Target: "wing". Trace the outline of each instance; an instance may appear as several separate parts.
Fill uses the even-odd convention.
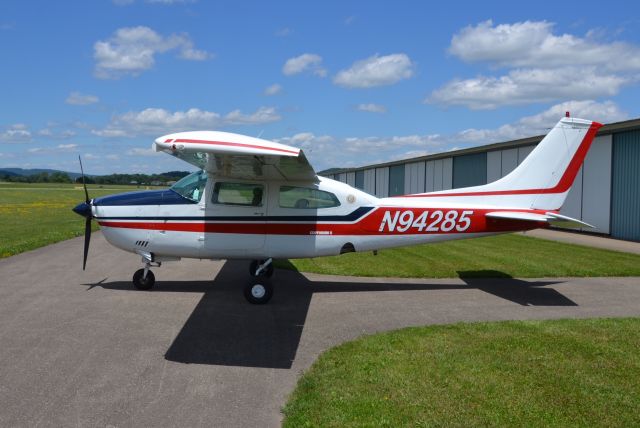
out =
[[[207,171],[216,177],[268,180],[305,181],[318,181],[317,176],[301,149],[277,143],[232,133],[212,131],[197,131],[171,134],[156,139],[154,147],[156,151],[161,151],[169,154]]]

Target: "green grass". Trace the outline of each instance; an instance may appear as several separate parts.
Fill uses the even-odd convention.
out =
[[[493,277],[497,276],[530,277],[640,276],[640,255],[612,251],[539,239],[515,234],[508,234],[482,238],[423,245],[385,250],[381,250],[376,257],[371,253],[351,253],[337,256],[276,262],[276,267],[295,269],[300,271],[326,274],[383,277],[442,278],[463,276],[472,277]]]
[[[412,328],[366,337],[344,344],[325,352],[300,380],[284,409],[284,427],[326,426],[330,427],[361,426],[640,426],[640,318],[479,323]]]
[[[85,199],[81,185],[52,183],[0,183],[0,258],[6,257],[80,235],[84,234],[84,220],[70,210]],[[105,185],[104,187],[93,185],[89,186],[89,194],[92,198],[126,191],[141,190],[134,186]],[[93,227],[95,231],[97,227],[94,221]]]

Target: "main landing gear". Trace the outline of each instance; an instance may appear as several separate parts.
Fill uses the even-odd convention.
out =
[[[247,285],[244,289],[244,295],[247,301],[253,304],[265,304],[270,300],[273,294],[273,287],[269,280],[273,273],[272,257],[266,260],[255,260],[250,263],[250,274],[256,278]]]

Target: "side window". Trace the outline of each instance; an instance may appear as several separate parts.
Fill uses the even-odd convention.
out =
[[[263,200],[263,186],[259,184],[222,182],[217,182],[214,186],[214,190],[212,196],[212,202],[215,204],[222,204],[248,206],[262,206]]]
[[[339,206],[340,202],[334,194],[328,192],[310,188],[287,186],[281,186],[279,194],[279,206],[283,208],[310,209],[317,209],[335,207]]]

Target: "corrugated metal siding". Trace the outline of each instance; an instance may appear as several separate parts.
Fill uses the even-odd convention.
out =
[[[351,186],[355,186],[355,172],[350,172],[346,173],[346,183]]]
[[[518,149],[518,165],[531,153],[536,146],[534,145],[530,146],[519,147]]]
[[[516,168],[518,164],[518,151],[517,147],[512,149],[502,150],[502,176],[504,177]]]
[[[425,167],[425,192],[431,192],[435,190],[434,181],[435,183],[435,161],[431,160],[426,162]]]
[[[502,170],[501,166],[502,156],[502,150],[495,150],[487,153],[487,182],[490,183],[499,179],[502,177]]]
[[[442,159],[439,159],[434,161],[434,165],[433,186],[433,190],[436,191],[443,190],[443,182],[442,178],[443,174],[443,163]]]
[[[611,227],[611,235],[616,238],[628,240],[640,241],[640,131],[632,131],[613,134],[613,167]]]
[[[407,163],[405,166],[405,194],[410,194],[423,193],[425,190],[425,162],[415,162],[411,163]]]
[[[459,188],[485,184],[487,184],[487,152],[472,154],[453,157],[453,188]]]
[[[453,188],[453,160],[454,159],[450,158],[443,159],[442,184],[442,190],[447,190]]]
[[[405,194],[405,167],[404,163],[399,165],[394,165],[389,168],[389,185],[388,192],[389,196],[396,196]]]
[[[355,187],[363,191],[365,187],[364,170],[359,170],[355,172]]]
[[[376,185],[375,180],[375,169],[368,169],[364,171],[364,191],[372,195],[375,195],[375,191]]]
[[[380,198],[388,196],[389,188],[389,167],[383,167],[379,168],[376,168],[375,175],[375,196]]]
[[[586,231],[609,234],[610,232],[611,192],[612,141],[612,136],[610,135],[596,137],[587,155],[583,165],[582,214],[582,220],[594,226],[596,229],[585,228]]]

